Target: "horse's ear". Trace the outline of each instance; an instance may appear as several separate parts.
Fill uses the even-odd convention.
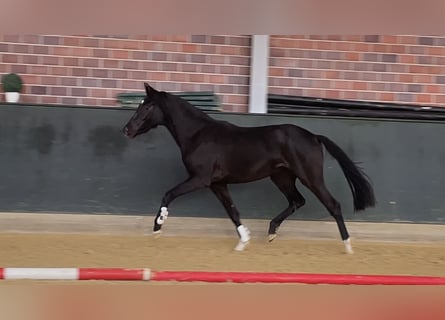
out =
[[[158,92],[153,88],[149,85],[149,84],[145,82],[144,84],[146,92],[146,95],[149,96],[156,92]]]

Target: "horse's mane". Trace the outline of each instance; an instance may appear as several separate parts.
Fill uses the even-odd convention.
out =
[[[194,118],[198,118],[204,120],[211,120],[216,121],[208,115],[206,113],[180,97],[170,93],[163,91],[159,93],[163,99],[163,104],[175,108],[174,112],[179,113],[183,113]]]

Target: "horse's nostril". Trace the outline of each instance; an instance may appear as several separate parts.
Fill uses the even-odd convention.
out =
[[[126,125],[123,129],[123,133],[126,135],[128,135],[128,131],[129,131],[127,126]]]

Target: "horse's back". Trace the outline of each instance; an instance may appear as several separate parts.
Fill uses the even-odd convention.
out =
[[[273,170],[279,167],[287,167],[291,169],[296,166],[303,154],[296,149],[310,149],[316,141],[315,136],[303,128],[290,124],[255,127],[241,127],[223,122],[219,123],[203,131],[197,139],[196,149],[190,159],[194,163],[200,163],[200,167],[207,165],[212,168],[214,181],[222,180],[231,183],[248,182],[269,176]]]

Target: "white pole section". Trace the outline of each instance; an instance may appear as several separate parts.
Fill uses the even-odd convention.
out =
[[[252,35],[251,54],[250,82],[249,91],[249,113],[267,113],[268,78],[269,56],[269,35]]]

